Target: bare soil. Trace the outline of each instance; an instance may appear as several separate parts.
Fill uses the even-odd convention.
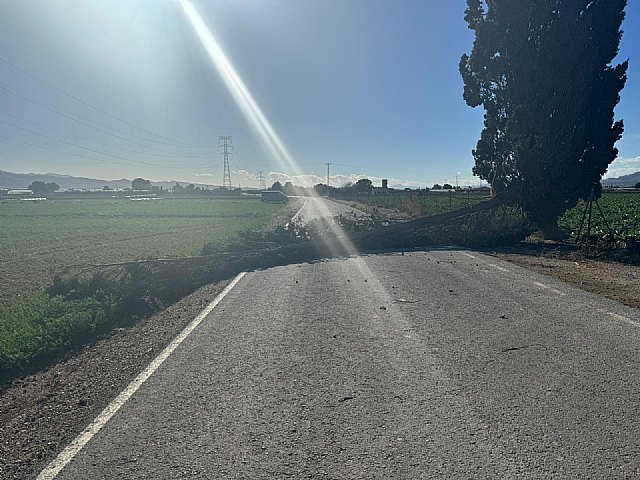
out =
[[[635,308],[640,308],[640,266],[636,263],[624,263],[620,261],[613,261],[607,258],[595,258],[567,245],[547,243],[545,244],[524,244],[518,247],[505,248],[487,253],[537,272],[559,279],[587,291],[598,294]],[[618,259],[633,262],[637,259],[629,257],[622,257]]]

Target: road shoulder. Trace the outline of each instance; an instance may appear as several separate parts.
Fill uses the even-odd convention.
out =
[[[575,253],[567,253],[560,255],[550,252],[535,254],[511,251],[509,252],[486,252],[486,253],[542,274],[556,278],[589,292],[598,294],[635,308],[640,308],[640,266],[585,258]]]

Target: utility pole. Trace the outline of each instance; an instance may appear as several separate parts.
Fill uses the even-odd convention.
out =
[[[233,155],[232,136],[219,136],[219,142],[220,142],[218,146],[219,150],[219,154],[223,160],[223,187],[231,189],[232,187],[230,172],[229,160]]]
[[[259,178],[259,187],[261,191],[267,190],[266,189],[266,180],[264,175],[264,171],[260,171],[258,172]]]
[[[326,185],[329,186],[330,182],[330,167],[331,163],[326,163],[327,169],[327,181]]]

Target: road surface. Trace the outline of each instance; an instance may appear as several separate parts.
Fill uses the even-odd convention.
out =
[[[359,216],[366,215],[361,211],[343,204],[327,200],[321,197],[303,197],[304,203],[302,207],[293,218],[294,221],[308,222],[323,217],[332,217],[340,215],[354,215]]]
[[[500,260],[468,251],[438,250],[348,258],[275,268],[246,274],[78,453],[69,455],[58,479],[226,478],[237,479],[312,478],[316,479],[435,478],[639,478],[640,469],[640,312]]]

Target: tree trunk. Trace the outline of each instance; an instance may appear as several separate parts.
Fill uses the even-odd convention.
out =
[[[557,219],[546,222],[540,226],[540,229],[544,240],[561,240],[561,234],[558,226]]]

